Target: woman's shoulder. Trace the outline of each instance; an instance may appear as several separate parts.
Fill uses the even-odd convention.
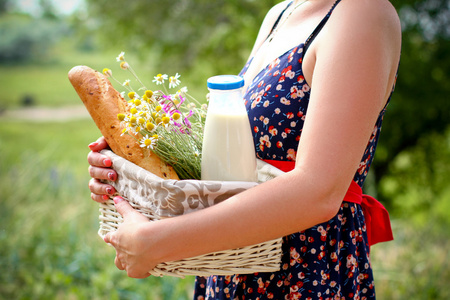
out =
[[[341,0],[334,10],[330,19],[330,23],[323,37],[324,41],[329,41],[329,37],[338,36],[347,36],[346,42],[364,43],[368,41],[378,43],[392,49],[396,52],[400,52],[401,42],[401,24],[396,10],[388,0]]]
[[[388,27],[388,29],[397,30],[401,30],[400,20],[396,10],[389,0],[341,0],[341,1],[333,13],[336,17],[336,19],[345,20],[350,25],[355,25],[356,21],[361,26],[367,27],[378,26]]]

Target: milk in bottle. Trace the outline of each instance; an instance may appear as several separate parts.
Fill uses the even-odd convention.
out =
[[[210,94],[209,104],[206,119],[202,153],[201,176],[202,180],[239,181],[257,181],[255,150],[251,130],[242,95],[242,89],[244,82],[242,77],[231,75],[221,75],[209,78],[207,84]]]

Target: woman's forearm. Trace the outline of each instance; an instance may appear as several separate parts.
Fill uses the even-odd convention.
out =
[[[151,242],[154,242],[161,247],[151,254],[160,261],[170,261],[195,256],[212,252],[243,247],[278,238],[291,233],[306,229],[331,218],[337,211],[347,188],[319,189],[316,184],[305,179],[301,181],[302,175],[300,170],[295,170],[235,196],[215,206],[193,213],[174,218],[163,220],[149,224],[148,229],[143,235],[151,237]]]

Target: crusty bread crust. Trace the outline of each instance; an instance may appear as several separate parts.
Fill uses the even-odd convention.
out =
[[[127,103],[120,93],[115,89],[105,75],[86,66],[76,66],[70,70],[68,75],[69,79],[89,113],[113,152],[122,157],[164,179],[178,179],[177,174],[171,166],[163,162],[156,154],[146,155],[134,138],[128,135],[122,135],[122,129],[119,121],[117,117],[118,113],[127,113]]]

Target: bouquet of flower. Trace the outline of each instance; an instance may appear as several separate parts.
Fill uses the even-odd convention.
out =
[[[122,135],[127,134],[135,138],[137,143],[144,149],[148,150],[148,156],[151,150],[165,162],[171,165],[181,179],[201,179],[201,159],[203,135],[207,105],[199,103],[196,99],[188,94],[187,87],[177,88],[181,83],[179,74],[170,77],[166,74],[158,74],[153,81],[158,86],[162,88],[158,90],[150,90],[141,81],[131,66],[125,59],[124,51],[116,59],[120,64],[121,69],[129,71],[139,84],[138,90],[133,88],[129,79],[122,83],[113,76],[111,69],[104,69],[103,74],[125,87],[126,91],[122,92],[122,96],[129,99],[128,104],[129,108],[128,113],[122,113],[117,116],[123,126]],[[176,92],[168,92],[172,90]]]

